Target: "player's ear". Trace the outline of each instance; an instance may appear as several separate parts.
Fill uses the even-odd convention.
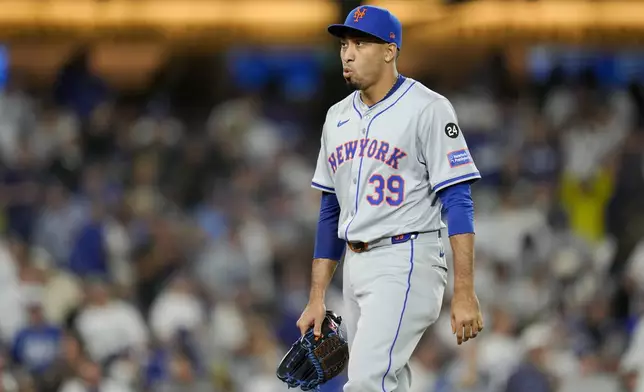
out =
[[[385,62],[389,63],[396,60],[397,48],[395,44],[386,44],[385,47],[385,54],[384,52],[385,58]]]

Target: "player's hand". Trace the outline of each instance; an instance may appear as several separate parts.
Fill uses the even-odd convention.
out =
[[[309,302],[305,308],[299,319],[296,324],[300,331],[303,336],[312,325],[314,328],[314,334],[317,338],[321,336],[321,326],[325,317],[326,311],[326,307],[323,301],[317,301],[313,302]]]
[[[451,321],[452,331],[456,336],[458,345],[476,337],[483,329],[483,319],[481,314],[479,301],[474,291],[456,291],[451,302]]]

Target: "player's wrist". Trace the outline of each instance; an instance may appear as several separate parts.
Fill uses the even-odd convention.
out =
[[[454,286],[454,296],[469,295],[474,295],[475,291],[473,282],[471,283],[462,283],[457,285],[456,283]]]
[[[454,293],[460,293],[469,294],[475,292],[474,282],[474,278],[472,274],[464,272],[460,274],[455,274],[454,281]]]
[[[309,294],[309,304],[320,304],[320,303],[324,304],[325,299],[326,295],[326,287],[321,286],[316,284],[311,287]]]
[[[321,304],[323,305],[325,302],[325,297],[326,293],[325,291],[315,290],[311,290],[308,303],[310,305],[315,305],[317,306]]]

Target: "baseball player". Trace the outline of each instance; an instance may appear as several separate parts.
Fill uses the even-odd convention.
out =
[[[448,274],[440,229],[445,227],[441,219],[441,209],[447,210],[447,228],[454,259],[454,291],[451,307],[452,331],[459,345],[475,337],[484,327],[473,280],[474,226],[470,184],[480,178],[449,100],[418,82],[397,73],[396,60],[402,46],[402,28],[398,19],[386,9],[372,6],[361,6],[350,12],[344,24],[329,25],[328,31],[341,41],[340,54],[345,82],[355,91],[328,110],[321,137],[321,148],[311,186],[322,192],[320,214],[316,237],[309,302],[297,323],[303,335],[312,325],[317,336],[325,313],[325,291],[344,253],[343,293],[347,314],[343,315],[346,324],[350,355],[345,392],[408,391],[411,384],[409,360],[424,332],[439,316]]]

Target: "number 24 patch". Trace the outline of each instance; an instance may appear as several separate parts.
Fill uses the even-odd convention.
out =
[[[473,163],[471,157],[467,149],[462,149],[447,153],[447,157],[450,167],[453,168]]]

